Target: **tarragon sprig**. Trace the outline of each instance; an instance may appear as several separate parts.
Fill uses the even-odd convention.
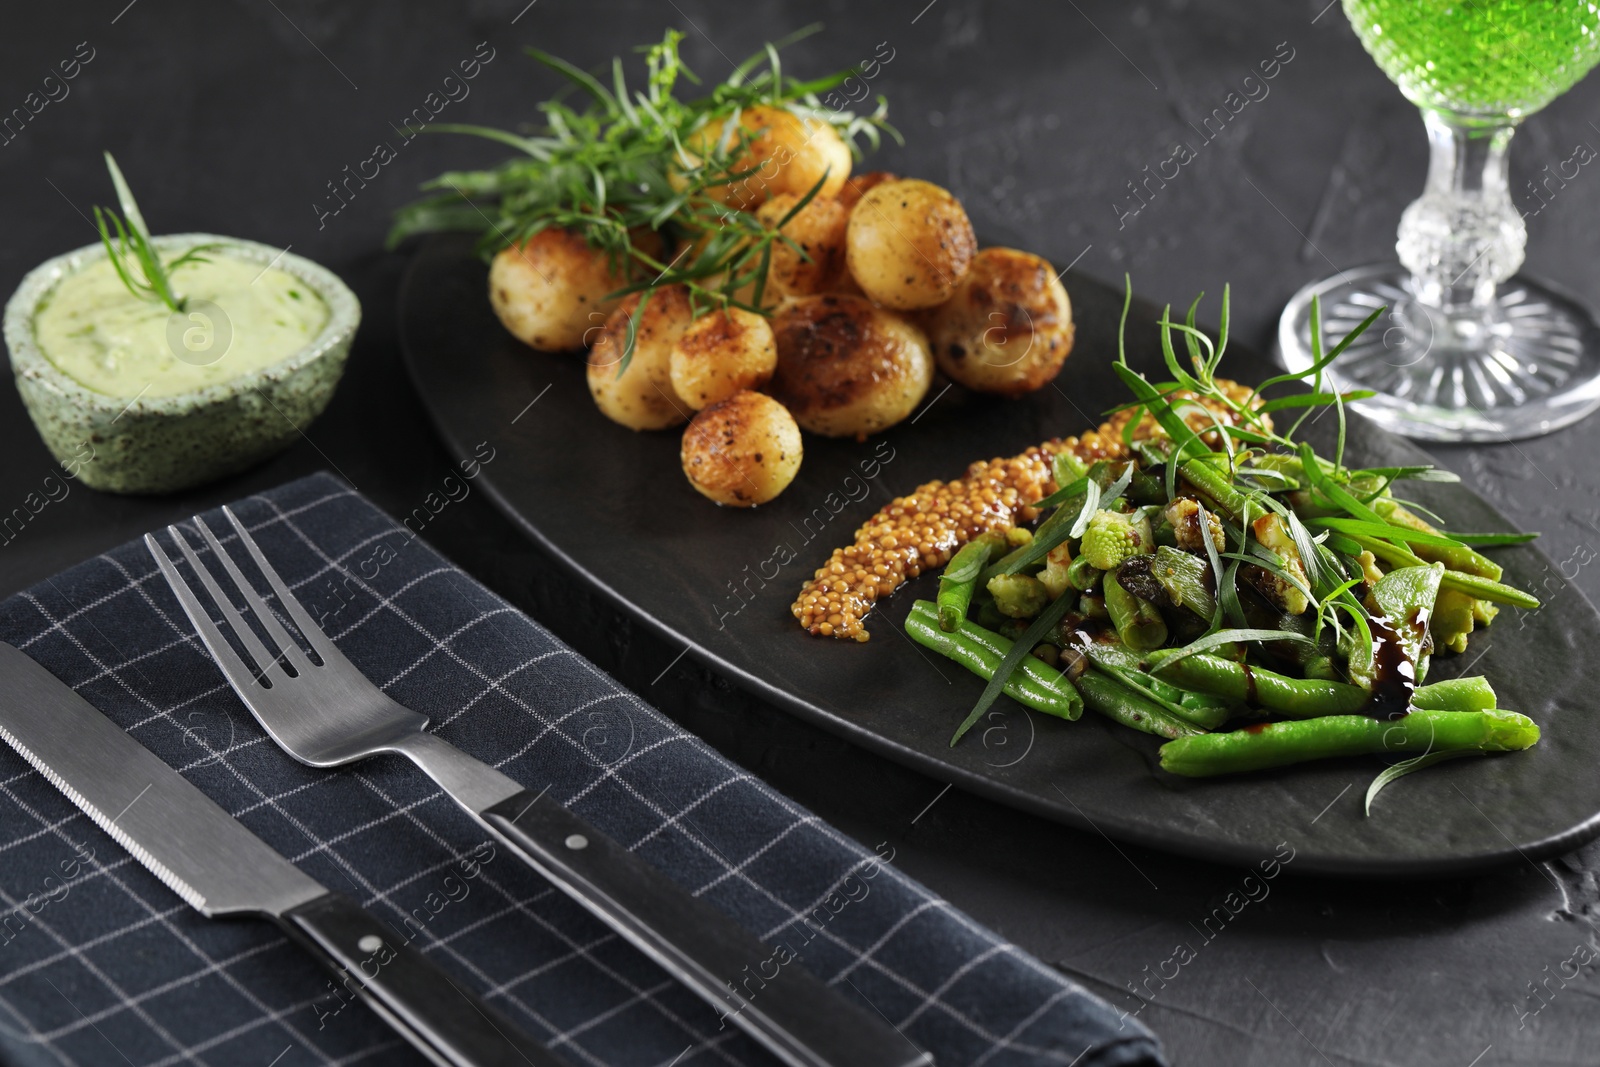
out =
[[[113,269],[129,292],[138,299],[165,304],[173,312],[183,312],[188,304],[186,298],[175,291],[171,282],[171,273],[184,264],[208,262],[201,253],[217,246],[200,244],[164,264],[155,248],[139,207],[118,165],[110,153],[103,154],[117,194],[121,215],[114,209],[93,206],[95,223]]]

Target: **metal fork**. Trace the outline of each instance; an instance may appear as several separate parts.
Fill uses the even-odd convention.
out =
[[[427,732],[428,718],[395,702],[356,669],[318,627],[269,562],[231,508],[222,511],[279,602],[321,662],[314,662],[291,636],[199,515],[192,521],[275,648],[265,646],[176,525],[167,531],[247,652],[241,657],[152,533],[145,536],[146,545],[197,632],[239,697],[274,741],[297,761],[316,767],[335,767],[380,754],[397,753],[408,757],[507,848],[709,1003],[725,1023],[736,1025],[792,1067],[920,1067],[933,1061],[890,1026],[848,1001],[737,924],[571,812]]]

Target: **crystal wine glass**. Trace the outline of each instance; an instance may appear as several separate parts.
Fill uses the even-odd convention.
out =
[[[1600,7],[1571,0],[1343,0],[1344,9],[1366,49],[1405,96],[1422,110],[1431,150],[1425,190],[1402,215],[1396,246],[1399,262],[1353,268],[1303,288],[1280,318],[1279,351],[1291,371],[1311,366],[1310,304],[1319,295],[1326,334],[1337,338],[1382,305],[1389,310],[1329,368],[1338,389],[1374,389],[1376,395],[1355,405],[1387,428],[1413,438],[1441,441],[1495,441],[1540,435],[1570,424],[1600,405],[1600,327],[1587,307],[1554,287],[1518,275],[1527,238],[1523,218],[1512,204],[1507,179],[1507,150],[1518,123],[1570,88],[1600,60]]]

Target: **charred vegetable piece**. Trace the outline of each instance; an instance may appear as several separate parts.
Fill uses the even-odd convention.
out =
[[[999,611],[1009,617],[1019,619],[1031,618],[1039,614],[1053,599],[1042,582],[1030,575],[1014,573],[997,575],[987,583],[986,588],[993,598]]]
[[[1174,605],[1188,609],[1203,619],[1210,620],[1216,611],[1216,601],[1212,591],[1213,583],[1208,562],[1186,551],[1162,546],[1155,551],[1151,573],[1164,589],[1168,598]]]
[[[1255,585],[1275,604],[1291,615],[1301,615],[1310,606],[1306,591],[1309,587],[1306,570],[1299,551],[1282,518],[1277,513],[1269,513],[1253,520],[1251,526],[1258,544],[1279,557],[1288,578],[1263,569],[1254,570]]]
[[[1074,562],[1069,545],[1064,542],[1049,551],[1046,557],[1046,565],[1037,577],[1052,599],[1062,596],[1069,588],[1074,588],[1071,579],[1071,567]]]
[[[1127,591],[1112,574],[1107,573],[1102,581],[1106,608],[1122,642],[1130,648],[1138,650],[1149,650],[1159,648],[1166,643],[1168,632],[1166,623],[1159,610],[1151,603]]]
[[[1466,594],[1452,589],[1441,589],[1435,601],[1433,613],[1429,621],[1429,627],[1436,647],[1458,653],[1465,651],[1468,637],[1474,630],[1476,621],[1475,607],[1479,602]]]
[[[1208,510],[1202,520],[1202,509],[1198,501],[1190,497],[1178,497],[1170,502],[1164,512],[1165,519],[1173,528],[1175,546],[1188,552],[1201,553],[1206,551],[1205,542],[1207,535],[1218,552],[1226,551],[1225,533],[1220,519]]]

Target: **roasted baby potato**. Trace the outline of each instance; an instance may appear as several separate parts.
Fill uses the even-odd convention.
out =
[[[1075,331],[1069,298],[1050,263],[1037,255],[1006,248],[987,248],[976,253],[970,270],[949,300],[926,314],[925,323],[935,359],[946,376],[971,390],[1014,396],[1036,390],[1054,378],[1072,349]]]
[[[773,376],[777,357],[772,329],[764,317],[736,306],[703,314],[679,338],[670,353],[670,377],[674,393],[690,407],[697,410],[721,401],[743,390],[760,388]]]
[[[746,150],[732,161],[730,173],[746,175],[709,191],[724,203],[742,210],[752,210],[777,194],[803,195],[827,175],[818,195],[835,197],[850,174],[852,159],[850,150],[831,124],[823,120],[802,117],[784,107],[756,106],[740,111],[739,125],[751,140]],[[703,165],[703,158],[721,143],[731,149],[738,136],[731,117],[710,121],[685,140],[684,172]],[[685,183],[683,170],[672,180],[681,188]]]
[[[886,171],[872,171],[848,177],[836,198],[848,209],[853,209],[866,192],[883,183],[901,180],[900,176]]]
[[[790,299],[773,317],[772,324],[779,360],[771,389],[806,430],[828,436],[864,436],[896,424],[910,414],[926,394],[934,368],[922,330],[902,316],[853,295],[831,294]]]
[[[850,214],[847,235],[847,261],[850,273],[868,297],[884,306],[904,310],[932,307],[948,300],[969,269],[978,245],[969,220],[959,201],[945,189],[926,181],[908,179],[881,183],[865,193]]]
[[[772,242],[768,286],[783,295],[808,295],[836,291],[846,276],[846,236],[849,211],[838,199],[818,195],[781,227],[782,236],[799,246],[799,250],[782,240]],[[801,199],[796,194],[778,194],[757,209],[757,217],[767,229],[774,229]]]
[[[489,276],[490,302],[503,325],[518,339],[538,350],[553,352],[576,350],[586,346],[585,333],[605,322],[618,302],[605,297],[627,284],[623,276],[611,269],[605,253],[593,248],[576,232],[552,227],[533,235],[523,245],[507,247],[493,258]]]
[[[633,350],[624,373],[617,373],[628,347],[632,317],[643,295],[635,293],[624,299],[609,316],[587,356],[587,382],[598,407],[609,419],[635,430],[663,429],[681,424],[690,418],[690,407],[673,390],[670,371],[670,355],[675,345],[694,319],[686,287],[675,285],[653,290],[640,316],[633,339]]]
[[[768,502],[784,490],[794,478],[802,461],[803,446],[799,426],[781,403],[761,393],[742,391],[700,410],[684,433],[681,448],[682,469],[693,487],[708,499],[731,506],[748,507]]]

